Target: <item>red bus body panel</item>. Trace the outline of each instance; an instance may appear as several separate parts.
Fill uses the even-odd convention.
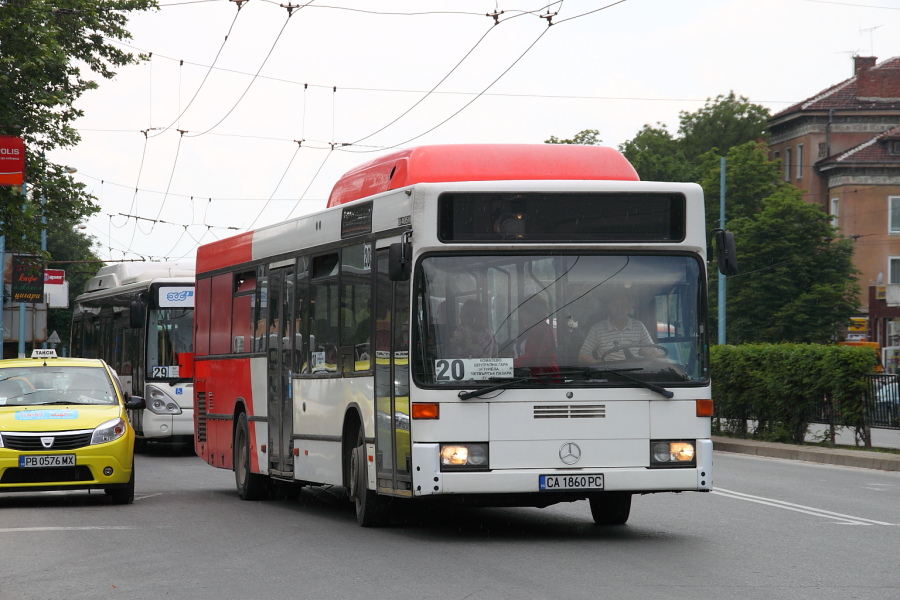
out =
[[[639,181],[637,172],[622,154],[610,147],[560,144],[470,144],[460,145],[421,146],[398,151],[363,164],[347,172],[335,185],[330,195],[327,206],[332,207],[372,195],[418,183],[515,180],[614,180]]]
[[[202,273],[247,262],[252,259],[252,247],[253,231],[240,234],[200,246],[197,251],[196,266],[196,273]]]

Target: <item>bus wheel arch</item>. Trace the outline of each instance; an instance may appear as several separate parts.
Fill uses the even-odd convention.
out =
[[[266,498],[268,494],[268,476],[252,472],[250,456],[250,434],[249,421],[246,411],[240,410],[236,412],[233,442],[233,467],[238,494],[242,500],[260,500]]]
[[[364,429],[358,412],[354,409],[348,412],[344,425],[342,438],[344,477],[349,497],[354,504],[358,523],[363,527],[379,527],[387,524],[390,518],[391,499],[380,495],[374,490],[368,490],[368,475],[367,470],[368,460]]]

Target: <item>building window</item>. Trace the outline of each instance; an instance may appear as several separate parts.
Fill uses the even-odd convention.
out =
[[[837,228],[839,227],[839,198],[831,198],[830,214],[832,218],[832,225]]]
[[[819,143],[818,146],[818,158],[822,158],[826,156],[827,148],[825,143]]]
[[[892,256],[888,258],[889,267],[888,272],[889,276],[888,281],[889,284],[900,284],[900,257]]]
[[[900,155],[900,140],[892,140],[888,142],[888,153],[892,155]]]
[[[785,149],[784,172],[784,177],[785,181],[790,181],[791,177],[792,155],[792,149]]]
[[[796,147],[796,179],[800,181],[803,177],[803,166],[804,146],[801,144]]]
[[[900,196],[888,196],[888,220],[889,234],[900,234]]]

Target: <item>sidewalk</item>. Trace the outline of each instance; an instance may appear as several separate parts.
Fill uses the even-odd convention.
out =
[[[798,460],[837,465],[891,471],[900,471],[900,454],[892,454],[865,450],[839,449],[755,441],[736,438],[712,436],[715,451],[747,454],[759,456]],[[891,444],[887,447],[895,447]]]

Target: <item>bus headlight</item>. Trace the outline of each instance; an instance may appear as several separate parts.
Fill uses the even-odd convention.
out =
[[[488,443],[460,443],[458,444],[442,444],[440,451],[440,462],[442,471],[463,470],[488,470],[489,466],[488,455]]]
[[[169,396],[160,389],[148,384],[147,389],[146,408],[152,412],[159,415],[175,415],[182,414],[181,407]]]
[[[91,444],[99,444],[113,441],[122,437],[128,429],[124,420],[120,418],[116,418],[102,424],[95,428],[91,440]]]
[[[695,445],[693,440],[688,441],[682,440],[675,441],[661,440],[651,440],[650,445],[650,467],[666,467],[670,468],[685,467],[692,467],[696,466]]]

